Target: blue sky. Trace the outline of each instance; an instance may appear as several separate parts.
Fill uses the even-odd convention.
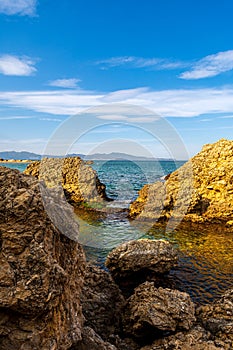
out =
[[[179,158],[186,158],[193,155],[200,150],[203,144],[214,142],[221,138],[232,139],[233,129],[233,2],[229,0],[216,1],[154,0],[141,1],[121,0],[115,1],[99,0],[0,0],[0,150],[24,150],[42,153],[48,149],[48,142],[65,129],[67,134],[67,151],[83,153],[120,151],[135,154],[152,154],[157,157],[166,157],[174,154]],[[74,134],[74,128],[78,138],[81,129],[84,134],[74,142],[75,137],[69,137],[69,133]],[[129,113],[124,109],[117,108],[123,104],[133,106]],[[53,148],[53,153],[59,153],[59,138],[57,150]],[[168,136],[159,128],[167,128]],[[96,105],[99,109],[97,114],[94,113]],[[90,107],[92,113],[85,113]],[[70,126],[70,131],[66,126],[68,122]]]

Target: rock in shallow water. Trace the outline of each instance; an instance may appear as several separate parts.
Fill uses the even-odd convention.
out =
[[[85,260],[83,250],[78,243],[61,234],[51,222],[44,209],[39,184],[36,179],[25,175],[15,170],[0,167],[0,277],[0,349],[9,350],[65,350],[81,339],[81,333],[83,320],[80,297],[85,267]],[[77,236],[78,227],[74,225],[67,226],[71,236]],[[67,207],[61,207],[59,213],[66,218],[67,210],[70,214],[70,208],[67,203]]]
[[[195,321],[195,307],[188,294],[180,291],[160,288],[156,289],[152,282],[145,282],[135,289],[134,294],[128,299],[123,316],[123,327],[125,332],[137,337],[145,337],[146,335],[152,337],[161,336],[163,332],[182,330],[189,330]]]
[[[170,243],[166,241],[162,240],[156,240],[143,239],[139,240],[135,240],[124,243],[120,245],[110,252],[106,260],[106,266],[110,271],[114,278],[123,278],[136,273],[141,272],[154,272],[159,274],[163,274],[169,272],[171,268],[177,265],[178,258],[177,253]]]
[[[78,204],[85,202],[103,202],[103,200],[108,200],[105,190],[105,185],[100,182],[96,172],[79,157],[67,157],[65,158],[45,158],[40,161],[36,161],[28,165],[25,171],[25,174],[34,176],[40,180],[44,180],[47,187],[51,188],[54,187],[62,186],[68,201],[73,204],[77,203]]]
[[[208,144],[203,147],[202,151],[192,158],[180,168],[174,172],[170,174],[165,183],[157,182],[151,185],[145,185],[139,193],[138,198],[130,205],[130,217],[144,220],[149,219],[153,221],[173,219],[178,220],[189,220],[194,222],[217,221],[231,222],[233,217],[233,142],[223,139],[213,144]]]
[[[197,316],[200,323],[209,331],[216,337],[228,343],[233,347],[233,289],[226,292],[220,299],[215,302],[211,304],[205,305],[197,309]]]

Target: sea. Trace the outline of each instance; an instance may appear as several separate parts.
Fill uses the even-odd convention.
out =
[[[103,268],[107,254],[118,245],[129,240],[142,238],[167,240],[174,244],[179,253],[179,264],[169,273],[169,283],[179,290],[188,292],[196,304],[201,305],[217,299],[223,292],[233,287],[233,245],[232,232],[219,225],[188,225],[176,228],[171,232],[158,227],[154,227],[150,224],[140,224],[128,219],[126,211],[132,201],[136,199],[139,191],[144,185],[159,181],[164,181],[164,177],[184,164],[184,161],[140,161],[112,160],[110,161],[95,161],[90,165],[97,171],[99,179],[106,185],[107,196],[115,200],[108,203],[112,211],[106,215],[96,215],[87,211],[75,211],[76,219],[79,224],[79,239],[83,246],[88,259]],[[26,168],[27,164],[14,163],[2,165],[22,171]]]

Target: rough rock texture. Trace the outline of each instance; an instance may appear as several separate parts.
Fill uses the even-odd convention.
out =
[[[45,158],[40,161],[36,161],[28,165],[25,171],[25,174],[31,175],[41,180],[45,181],[47,188],[62,186],[64,190],[66,197],[70,203],[95,202],[103,202],[103,200],[108,200],[105,190],[105,185],[101,183],[97,176],[97,173],[79,157],[68,157],[63,159],[57,158]]]
[[[195,315],[194,317],[195,310],[194,305],[188,294],[180,291],[160,288],[156,289],[152,282],[145,282],[135,289],[134,294],[128,299],[123,317],[123,327],[125,332],[137,337],[154,336],[166,331],[189,330],[195,321]]]
[[[226,292],[220,299],[213,303],[208,305],[202,306],[197,309],[197,315],[199,322],[201,322],[204,328],[211,332],[214,336],[231,345],[231,348],[233,348],[233,289]]]
[[[85,261],[83,251],[79,244],[59,232],[51,222],[44,209],[41,196],[40,187],[36,179],[4,167],[0,167],[0,299],[0,349],[15,350],[57,350],[63,350],[67,349],[81,339],[81,331],[83,320],[80,302],[80,297],[85,266]],[[70,207],[67,203],[67,207],[61,207],[57,214],[63,215],[64,220],[69,213]],[[77,224],[67,224],[67,230],[77,230]],[[76,237],[77,231],[69,232],[70,236]]]
[[[163,338],[155,340],[152,344],[141,348],[141,350],[228,350],[232,349],[229,346],[218,340],[213,340],[210,333],[205,330],[199,326],[197,326],[187,332],[180,332],[175,334],[168,337]]]
[[[83,330],[82,336],[82,340],[78,342],[75,346],[68,350],[117,350],[117,348],[113,345],[108,342],[106,342],[97,334],[95,332],[92,328],[88,327],[84,327]]]
[[[178,259],[177,252],[173,248],[171,244],[167,241],[161,240],[156,240],[143,239],[139,240],[135,240],[124,243],[120,245],[110,252],[106,260],[106,266],[110,271],[114,278],[123,278],[131,274],[141,272],[145,273],[151,271],[156,273],[163,274],[170,271],[170,269],[176,265]]]
[[[133,218],[159,220],[166,220],[170,217],[189,220],[197,222],[210,221],[232,221],[233,215],[233,141],[228,141],[223,139],[213,144],[208,144],[203,147],[202,151],[192,158],[179,169],[168,176],[165,182],[157,182],[151,185],[145,185],[139,193],[139,197],[130,205],[130,216]]]
[[[104,339],[108,341],[112,334],[119,334],[120,330],[120,317],[125,301],[118,286],[114,282],[110,274],[90,264],[87,265],[87,266],[81,299],[83,309],[83,313],[86,320],[85,325],[90,327]]]

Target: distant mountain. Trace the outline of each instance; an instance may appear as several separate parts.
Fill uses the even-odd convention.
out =
[[[159,158],[151,158],[139,156],[136,156],[123,153],[111,152],[113,153],[97,153],[89,155],[78,154],[72,153],[74,154],[69,154],[66,156],[78,156],[86,160],[129,160],[133,161],[148,160],[171,160],[173,159]],[[4,159],[9,160],[9,159],[20,160],[39,160],[43,157],[53,157],[60,158],[60,156],[42,155],[25,151],[18,152],[14,151],[7,151],[3,152],[0,152],[0,159]]]
[[[37,160],[41,159],[41,155],[25,151],[20,152],[12,151],[6,151],[4,152],[0,152],[0,158],[3,159],[10,160],[8,159],[21,160]]]
[[[140,156],[136,156],[123,153],[111,152],[113,153],[97,153],[84,156],[84,159],[91,160],[130,160],[134,161],[141,160],[164,160],[161,158],[152,158]]]

